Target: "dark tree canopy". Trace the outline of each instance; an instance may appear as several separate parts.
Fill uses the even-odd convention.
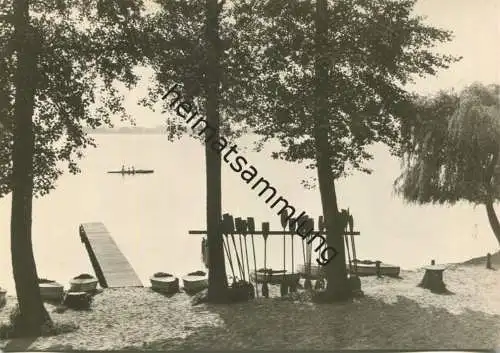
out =
[[[193,102],[202,114],[206,111],[208,56],[208,47],[206,38],[205,1],[161,0],[153,0],[160,8],[147,17],[145,30],[148,40],[142,44],[147,53],[149,66],[153,68],[155,75],[155,80],[149,88],[149,96],[142,101],[144,105],[152,108],[174,83],[181,83],[185,99]],[[240,124],[241,120],[250,114],[249,101],[252,96],[250,81],[259,73],[251,50],[252,44],[247,37],[241,35],[234,25],[234,7],[238,5],[239,0],[227,4],[223,1],[219,3],[219,39],[220,61],[219,66],[220,82],[219,112],[221,116],[220,135],[238,137],[245,131],[244,124]],[[187,128],[186,123],[175,118],[167,117],[168,138],[173,139],[187,133],[199,139],[199,135]],[[172,111],[168,107],[165,111]]]
[[[484,85],[476,83],[467,87],[459,94],[442,92],[434,97],[418,98],[415,103],[415,109],[418,119],[406,122],[403,126],[403,142],[400,153],[403,163],[403,172],[395,182],[395,189],[407,201],[417,203],[444,203],[453,204],[459,201],[467,201],[472,203],[485,205],[487,216],[494,234],[500,245],[500,224],[493,205],[500,200],[500,85]]]
[[[433,97],[421,97],[416,100],[415,105],[417,120],[408,121],[404,128],[404,140],[402,152],[404,172],[396,181],[395,187],[406,200],[419,203],[453,203],[462,200],[482,205],[489,197],[500,201],[500,162],[498,155],[500,148],[500,85],[486,85],[474,84],[464,89],[460,94],[452,92],[441,92]]]
[[[414,0],[396,1],[335,0],[329,2],[329,35],[327,49],[323,55],[328,56],[328,83],[327,88],[329,117],[327,126],[330,145],[332,149],[330,164],[336,177],[346,174],[351,169],[369,172],[362,163],[372,157],[365,148],[376,142],[382,142],[395,148],[400,140],[400,119],[411,118],[411,96],[402,88],[416,76],[434,75],[438,69],[446,68],[458,59],[451,56],[435,53],[435,45],[452,40],[451,33],[425,24],[421,18],[412,15]],[[247,29],[241,34],[253,39],[255,60],[260,63],[262,70],[257,80],[253,81],[257,95],[254,99],[254,114],[246,121],[267,140],[275,138],[280,141],[282,149],[275,153],[274,157],[297,162],[315,159],[313,126],[316,97],[314,91],[314,58],[311,54],[314,47],[314,3],[299,0],[261,2],[248,0],[235,9],[250,16],[239,15],[236,27]],[[251,26],[244,27],[249,18],[258,18]],[[307,167],[316,167],[314,162]]]
[[[130,87],[139,80],[132,69],[140,63],[143,56],[138,42],[142,41],[140,28],[143,5],[141,0],[115,0],[111,1],[93,0],[39,0],[30,2],[31,25],[39,38],[41,51],[37,66],[38,82],[36,89],[34,123],[35,142],[34,181],[36,194],[42,195],[54,188],[56,180],[63,172],[65,163],[71,173],[79,172],[77,162],[86,147],[94,146],[94,140],[84,132],[85,127],[95,128],[104,125],[111,126],[112,116],[120,116],[122,120],[131,119],[125,112],[122,104],[124,97],[114,84],[119,81]],[[0,197],[10,192],[12,163],[11,158],[15,59],[13,48],[12,1],[0,0],[0,125]]]

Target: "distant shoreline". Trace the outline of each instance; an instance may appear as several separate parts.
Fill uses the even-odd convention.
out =
[[[161,126],[151,128],[143,127],[130,127],[108,128],[100,128],[94,129],[84,128],[84,132],[88,134],[111,134],[115,135],[120,134],[146,135],[161,135],[165,134],[165,127]]]

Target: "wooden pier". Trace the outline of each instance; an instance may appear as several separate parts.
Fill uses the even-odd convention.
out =
[[[79,228],[80,237],[86,248],[96,275],[102,288],[139,287],[143,287],[142,283],[128,261],[120,250],[103,223],[99,222],[81,224]]]

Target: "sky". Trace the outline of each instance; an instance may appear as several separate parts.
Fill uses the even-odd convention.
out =
[[[442,89],[453,89],[457,91],[474,82],[480,82],[485,84],[500,83],[500,0],[419,0],[415,7],[416,14],[427,17],[425,22],[436,27],[453,31],[455,36],[453,41],[436,47],[439,52],[464,57],[461,61],[451,65],[449,69],[440,72],[435,76],[428,76],[423,79],[417,79],[415,84],[408,86],[409,90],[424,94],[431,94]],[[148,92],[146,78],[133,91],[125,91],[126,99],[125,105],[129,113],[133,115],[140,126],[152,127],[163,124],[165,116],[159,112],[153,113],[149,109],[138,106],[136,102]],[[117,121],[115,126],[125,126]],[[148,75],[148,70],[143,72]]]
[[[417,14],[428,17],[426,22],[434,26],[453,31],[455,36],[452,42],[442,45],[438,49],[442,52],[464,57],[461,61],[452,65],[448,70],[442,72],[434,77],[430,77],[418,81],[414,88],[417,92],[426,93],[431,93],[441,89],[453,88],[458,90],[476,81],[487,84],[492,83],[500,83],[500,0],[420,0],[417,4],[415,9]]]

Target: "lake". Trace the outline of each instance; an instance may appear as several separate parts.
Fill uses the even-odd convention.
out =
[[[39,276],[56,280],[67,285],[70,278],[81,273],[93,273],[84,245],[79,240],[78,225],[85,222],[103,222],[144,283],[149,286],[149,276],[158,271],[168,272],[178,275],[203,268],[200,253],[201,236],[188,235],[188,229],[205,229],[205,169],[204,152],[200,143],[188,138],[172,143],[161,135],[95,135],[98,148],[89,149],[80,164],[83,173],[76,175],[64,174],[57,183],[57,189],[45,197],[35,200],[33,218],[33,245]],[[406,205],[399,197],[393,195],[392,186],[394,180],[399,174],[399,161],[389,155],[384,146],[374,146],[374,160],[367,165],[375,170],[372,175],[357,173],[337,183],[339,207],[350,209],[354,217],[355,228],[362,233],[355,239],[358,259],[377,259],[406,268],[412,268],[427,264],[433,259],[440,263],[461,261],[497,250],[498,245],[489,226],[484,208],[461,203],[455,207]],[[301,185],[301,180],[314,175],[301,164],[294,164],[270,158],[270,149],[259,153],[238,149],[243,156],[299,211],[304,211],[317,219],[321,209],[318,189],[308,190]],[[242,217],[254,216],[258,230],[262,221],[269,221],[272,229],[281,230],[279,217],[250,186],[245,183],[227,164],[223,163],[223,211]],[[0,285],[12,293],[14,288],[10,255],[10,212],[11,200],[10,195],[0,200]],[[278,269],[283,267],[283,236],[271,236],[267,248],[268,267]],[[119,170],[123,164],[140,169],[155,169],[155,174],[128,176],[107,174],[107,170]],[[263,237],[256,236],[257,267],[263,267]],[[295,236],[294,249],[294,266],[303,262],[301,243]],[[286,268],[291,269],[290,240],[288,235]],[[238,146],[249,146],[252,137],[247,137],[238,142]]]

